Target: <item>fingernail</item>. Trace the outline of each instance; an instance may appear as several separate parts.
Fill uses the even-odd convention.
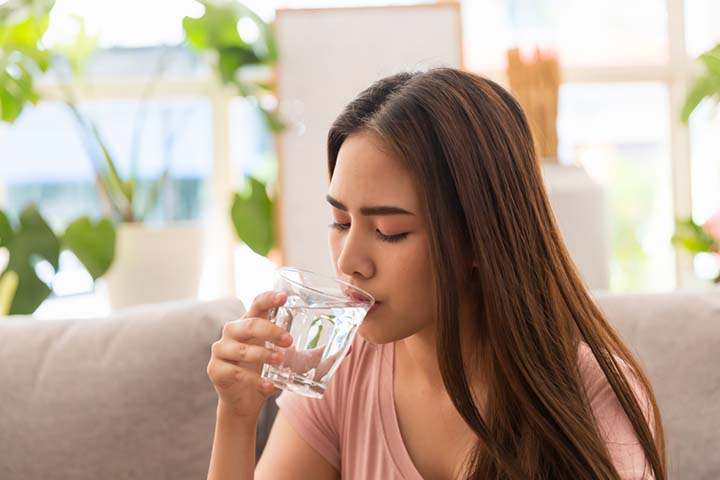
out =
[[[282,335],[281,335],[280,339],[281,343],[288,343],[292,342],[292,336],[286,333]]]
[[[276,352],[271,355],[271,362],[274,363],[278,363],[282,360],[282,356],[280,353]]]
[[[275,301],[281,301],[283,298],[284,293],[280,292],[275,295]]]

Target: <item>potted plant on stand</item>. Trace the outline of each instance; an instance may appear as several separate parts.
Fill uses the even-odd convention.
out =
[[[116,157],[93,119],[80,105],[77,93],[88,60],[95,50],[95,38],[86,34],[82,20],[78,19],[79,24],[78,33],[71,44],[58,46],[51,51],[44,49],[40,40],[17,50],[13,55],[25,63],[33,62],[42,68],[21,70],[28,81],[41,72],[53,73],[63,96],[63,100],[77,127],[82,143],[94,172],[99,199],[107,216],[112,219],[117,228],[117,238],[114,262],[105,276],[111,306],[116,309],[131,305],[163,301],[196,296],[202,264],[203,228],[195,223],[151,225],[144,222],[157,206],[169,182],[173,142],[177,132],[172,132],[163,140],[165,161],[162,173],[149,181],[143,181],[138,174],[138,148],[133,148],[129,171],[122,173]],[[23,12],[13,11],[15,18],[25,17],[21,24],[47,24],[47,17],[53,5],[49,2],[46,10],[26,7]],[[138,114],[133,144],[137,146],[142,128],[143,115]],[[25,100],[38,101],[39,95],[34,92],[17,101],[19,115]],[[140,102],[140,110],[144,109],[151,92],[149,87]],[[5,95],[21,93],[11,87]]]
[[[166,162],[163,172],[158,178],[151,180],[143,192],[138,174],[132,173],[125,177],[121,176],[114,160],[95,125],[74,106],[69,103],[86,138],[88,152],[96,169],[101,196],[111,209],[117,225],[117,243],[114,262],[104,278],[107,285],[110,304],[115,309],[133,305],[196,297],[202,266],[204,231],[202,226],[194,222],[170,222],[154,225],[146,222],[147,217],[158,206],[160,198],[170,179],[170,162]]]
[[[117,244],[114,263],[106,276],[110,301],[114,308],[135,304],[195,296],[201,269],[204,231],[199,225],[180,224],[153,226],[146,224],[147,216],[157,205],[169,180],[170,165],[167,161],[163,173],[149,184],[141,182],[133,166],[129,172],[122,172],[111,149],[93,119],[80,106],[75,91],[87,59],[94,50],[94,41],[80,27],[78,37],[72,45],[61,48],[51,54],[38,43],[14,51],[14,58],[37,63],[40,68],[30,69],[20,68],[22,82],[17,82],[19,86],[32,85],[33,75],[47,71],[54,73],[63,92],[65,103],[75,122],[94,171],[100,200],[117,226]],[[206,9],[201,18],[184,18],[183,25],[189,45],[210,54],[221,80],[236,87],[238,94],[254,101],[271,128],[277,132],[283,125],[265,102],[273,87],[260,79],[253,73],[272,64],[277,56],[271,28],[246,7],[234,2],[219,3],[200,1]],[[3,108],[3,115],[17,115],[26,101],[36,101],[40,97],[34,90],[11,88],[9,92],[19,100],[11,105],[19,109]],[[23,10],[29,22],[42,23],[47,27],[47,15],[54,2],[47,2],[45,11],[28,7]],[[250,41],[238,33],[239,20],[250,21],[260,34]],[[265,229],[261,224],[244,226],[251,233],[242,233],[241,237],[252,237],[256,231]],[[255,201],[244,204],[252,210],[258,205]],[[238,195],[235,203],[242,205],[245,199]],[[17,19],[21,12],[15,8],[12,15]],[[266,215],[266,211],[261,209],[254,212]]]
[[[130,304],[130,299],[119,298],[113,291],[131,295],[133,304],[195,295],[201,270],[204,231],[183,225],[166,226],[161,229],[148,227],[140,223],[143,219],[132,206],[135,198],[133,187],[137,184],[134,178],[124,179],[119,178],[105,147],[94,150],[107,167],[103,175],[108,180],[101,184],[105,194],[123,215],[123,221],[118,228],[118,245],[115,264],[106,276],[113,305]],[[197,0],[205,9],[199,18],[185,17],[182,24],[188,46],[206,55],[222,84],[232,86],[239,96],[246,98],[255,105],[268,126],[274,132],[282,131],[284,125],[274,112],[272,83],[263,81],[262,70],[271,68],[278,57],[271,25],[266,23],[250,9],[236,1],[216,2]],[[258,253],[273,258],[275,238],[274,231],[273,202],[268,194],[268,186],[255,177],[248,177],[253,193],[249,196],[235,194],[231,215],[239,237]],[[150,209],[167,177],[167,169],[149,193]],[[100,147],[103,143],[96,129],[91,127],[88,131]],[[137,276],[154,278],[151,286],[138,281]],[[253,35],[241,34],[242,26],[253,31]]]

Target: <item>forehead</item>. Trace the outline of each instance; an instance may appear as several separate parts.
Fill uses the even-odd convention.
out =
[[[328,193],[345,204],[352,210],[363,206],[386,205],[398,206],[419,214],[419,198],[413,178],[401,163],[379,139],[367,133],[358,133],[349,136],[341,146]]]

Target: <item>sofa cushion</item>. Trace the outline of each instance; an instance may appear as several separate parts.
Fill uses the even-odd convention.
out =
[[[0,478],[5,480],[45,478],[62,479],[197,479],[206,477],[212,444],[217,397],[206,372],[212,342],[220,337],[223,324],[242,315],[245,309],[238,299],[225,299],[212,302],[185,301],[132,308],[101,319],[64,320],[39,320],[28,317],[0,318]]]
[[[669,478],[676,480],[720,479],[720,375],[720,288],[706,291],[678,291],[667,294],[628,294],[624,295],[596,294],[597,301],[609,320],[618,330],[645,369],[654,387],[665,429]]]

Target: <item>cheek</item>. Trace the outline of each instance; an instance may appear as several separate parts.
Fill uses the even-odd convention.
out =
[[[430,272],[424,265],[406,265],[396,277],[397,305],[403,312],[403,316],[414,318],[421,323],[426,323],[426,317],[434,315],[434,290],[431,277]]]
[[[429,246],[423,238],[406,239],[405,245],[392,250],[391,255],[393,259],[394,272],[394,276],[405,278],[403,283],[407,283],[419,286],[424,285],[430,281],[431,270]]]
[[[414,248],[410,248],[405,252],[397,252],[397,256],[392,261],[393,269],[390,283],[392,287],[391,297],[392,306],[398,310],[396,313],[402,315],[405,322],[424,325],[434,316],[435,292],[429,256],[429,250],[423,245],[418,245]]]
[[[361,336],[372,343],[381,344],[406,338],[426,328],[434,322],[435,314],[435,292],[429,258],[429,246],[420,238],[390,247],[380,249],[375,260],[381,263],[380,276],[385,303],[375,314],[371,314],[361,326],[359,332]]]

